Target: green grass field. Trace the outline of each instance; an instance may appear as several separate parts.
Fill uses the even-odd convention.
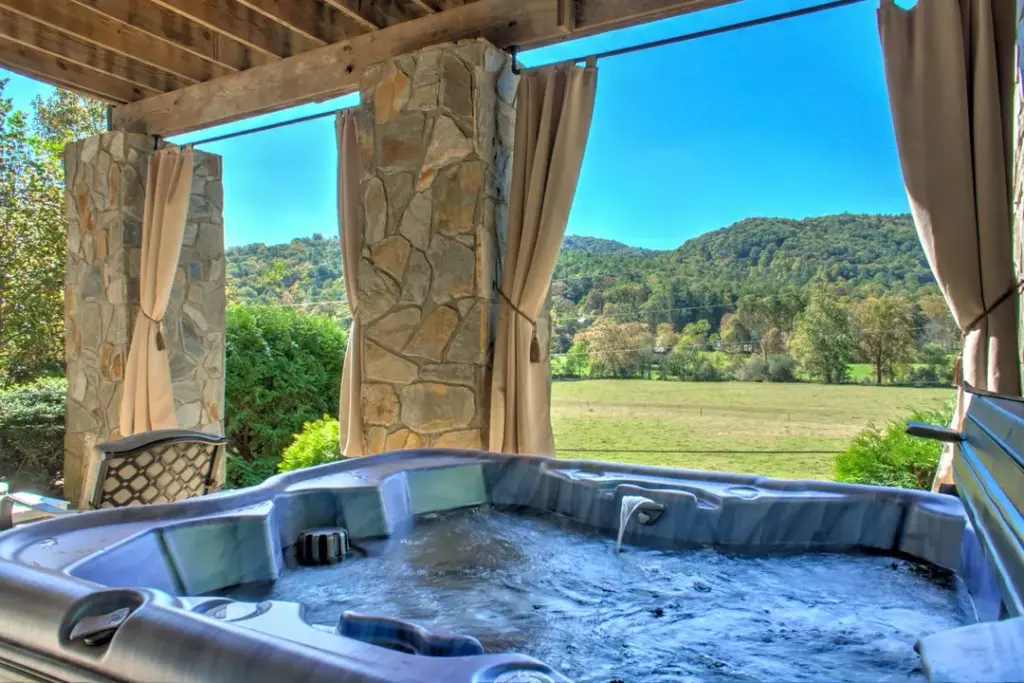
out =
[[[794,451],[833,451],[845,449],[853,435],[868,425],[904,417],[916,409],[934,409],[953,396],[953,390],[845,385],[731,383],[687,383],[671,381],[616,380],[555,381],[552,392],[552,416],[556,447],[560,458],[601,460],[683,468],[748,473],[781,478],[832,479],[834,470],[832,453],[798,453]],[[731,453],[658,453],[679,450],[736,451]],[[590,449],[609,452],[575,452]],[[770,454],[751,451],[779,451]]]

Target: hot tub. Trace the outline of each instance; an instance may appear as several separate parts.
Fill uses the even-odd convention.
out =
[[[0,671],[75,680],[304,681],[406,681],[483,682],[745,680],[924,680],[929,666],[913,648],[917,640],[1001,617],[1005,602],[962,504],[956,497],[913,491],[469,452],[423,451],[367,457],[278,476],[257,487],[168,505],[102,510],[28,525],[0,534]]]

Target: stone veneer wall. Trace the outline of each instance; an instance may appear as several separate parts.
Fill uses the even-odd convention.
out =
[[[372,453],[429,446],[479,449],[487,442],[488,399],[501,251],[506,229],[516,81],[507,55],[484,40],[474,40],[428,48],[368,67],[361,77],[361,104],[357,125],[365,175],[362,180],[363,250],[358,282],[362,320],[366,328],[365,369],[362,404],[367,450]]]
[[[119,414],[124,368],[138,305],[143,211],[148,160],[154,149],[153,137],[113,131],[67,145],[65,163],[68,230],[65,305],[67,375],[69,380],[65,444],[65,494],[71,501],[78,501],[86,465],[96,443],[120,438]],[[192,195],[181,256],[164,325],[170,360],[179,427],[221,433],[224,400],[225,265],[222,212],[223,198],[221,158],[196,151]]]

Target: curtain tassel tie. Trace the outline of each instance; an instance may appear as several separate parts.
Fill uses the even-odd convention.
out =
[[[954,363],[953,387],[961,387],[963,380],[963,349],[968,336],[973,331],[1003,303],[1015,294],[1019,294],[1024,287],[1024,279],[1020,279],[1005,291],[988,307],[961,330],[961,337],[959,346],[960,350]]]
[[[166,351],[166,344],[164,334],[164,329],[162,319],[157,319],[147,314],[140,306],[139,313],[152,322],[156,324],[157,328],[155,340],[156,349],[159,351]]]
[[[531,324],[533,328],[530,346],[529,359],[531,363],[537,363],[541,362],[541,354],[537,332],[537,320],[523,312],[505,293],[502,289],[498,288],[497,291],[499,295],[512,310]]]

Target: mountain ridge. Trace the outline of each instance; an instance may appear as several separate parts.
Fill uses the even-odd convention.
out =
[[[596,283],[596,278],[611,278],[615,284],[639,283],[649,291],[672,281],[684,281],[688,287],[716,290],[723,297],[735,300],[744,292],[755,288],[805,287],[816,279],[847,283],[852,294],[863,296],[894,292],[911,296],[934,281],[909,214],[852,214],[846,213],[800,219],[751,217],[689,239],[673,250],[648,250],[615,240],[567,234],[556,265],[555,280],[581,280],[585,286],[573,285],[568,297],[577,302],[592,288],[605,289],[612,283]],[[338,240],[317,235],[277,245],[257,243],[227,249],[229,288],[232,301],[259,303],[297,303],[345,299]]]

